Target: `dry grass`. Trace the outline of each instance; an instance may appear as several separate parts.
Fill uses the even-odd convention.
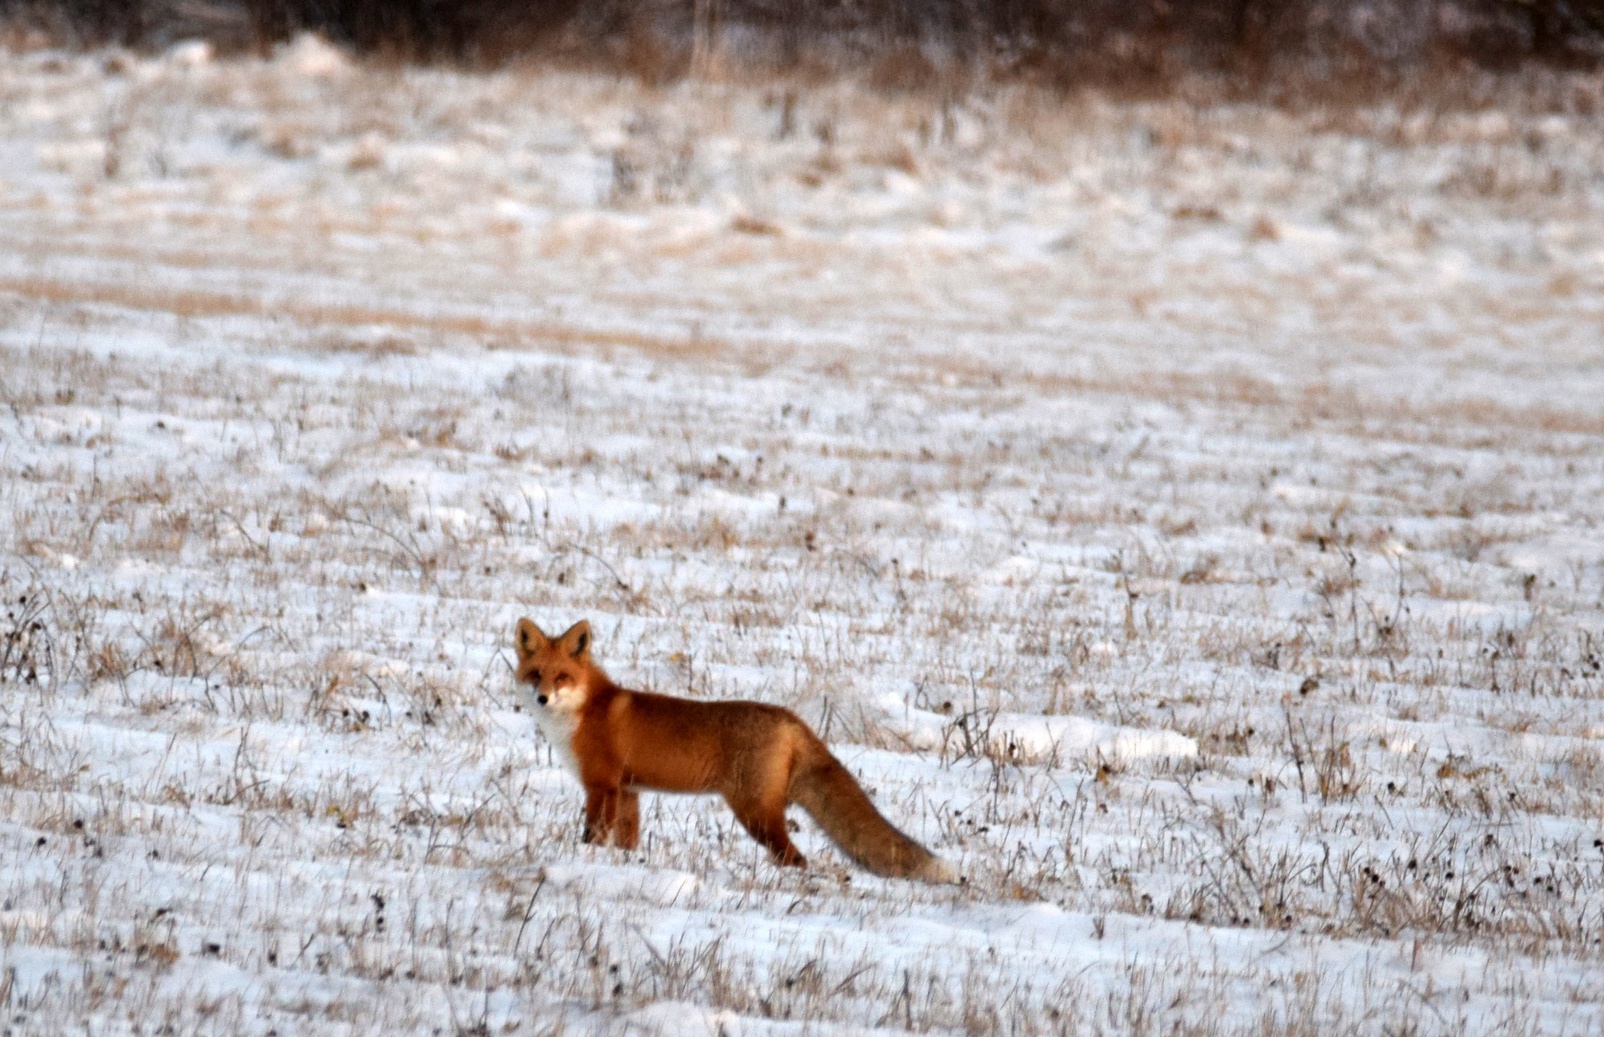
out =
[[[534,349],[562,353],[589,348],[630,349],[671,356],[717,356],[727,351],[719,343],[702,336],[657,335],[641,332],[598,331],[575,325],[550,322],[496,321],[477,314],[459,316],[411,312],[369,306],[307,303],[292,299],[267,305],[259,298],[227,293],[163,288],[155,285],[121,282],[101,285],[35,277],[0,279],[0,291],[36,302],[70,302],[77,305],[98,304],[125,309],[168,314],[186,320],[232,316],[292,320],[304,326],[323,329],[386,327],[413,334],[458,336],[507,348]],[[382,337],[369,341],[328,334],[309,345],[313,353],[355,351],[371,357],[418,352],[418,347],[399,339]]]

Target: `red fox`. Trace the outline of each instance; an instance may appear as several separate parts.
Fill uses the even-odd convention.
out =
[[[698,701],[621,688],[592,661],[590,625],[583,619],[557,638],[550,638],[526,617],[516,627],[518,688],[549,742],[583,784],[586,794],[584,841],[634,849],[639,839],[639,790],[721,794],[743,827],[782,865],[804,867],[807,861],[788,838],[785,811],[790,802],[800,804],[848,856],[875,874],[940,883],[959,881],[952,866],[894,827],[880,814],[854,778],[801,719],[785,708],[748,701]]]

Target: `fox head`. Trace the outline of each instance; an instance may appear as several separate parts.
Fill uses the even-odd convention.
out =
[[[541,710],[570,712],[578,709],[583,703],[594,667],[590,656],[591,632],[589,622],[582,619],[557,638],[549,637],[527,617],[518,622],[515,639],[518,660],[515,672],[521,694],[538,717]]]

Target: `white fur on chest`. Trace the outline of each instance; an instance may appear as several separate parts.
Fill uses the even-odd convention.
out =
[[[538,727],[562,765],[578,778],[580,774],[580,766],[573,749],[573,737],[579,726],[578,711],[539,705],[531,695],[529,704]]]

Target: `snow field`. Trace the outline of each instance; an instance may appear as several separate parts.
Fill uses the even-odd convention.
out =
[[[1045,98],[1005,89],[961,101],[875,95],[848,85],[634,84],[551,70],[481,75],[363,66],[309,39],[266,61],[7,52],[0,79],[0,1007],[15,1033],[1593,1033],[1604,1001],[1604,538],[1602,134],[1587,113],[1598,79],[1551,86],[1570,105],[1539,111],[1517,90],[1472,113],[1307,112]],[[508,694],[511,625],[526,613],[550,629],[590,616],[599,659],[623,682],[674,693],[774,700],[815,722],[892,818],[964,871],[962,888],[926,888],[853,872],[800,817],[808,874],[776,871],[715,801],[648,796],[637,854],[579,845],[580,794]]]

